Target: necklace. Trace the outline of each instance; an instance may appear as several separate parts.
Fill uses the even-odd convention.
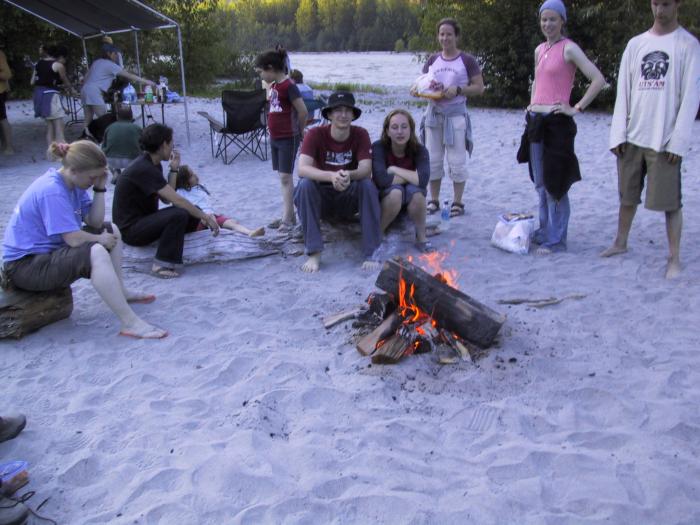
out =
[[[558,43],[565,38],[561,37],[555,41],[551,44],[549,44],[545,43],[545,49],[544,58],[548,58],[548,52]]]

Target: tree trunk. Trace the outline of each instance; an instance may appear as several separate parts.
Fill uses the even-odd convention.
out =
[[[32,292],[20,290],[0,290],[0,338],[13,338],[17,339],[44,326],[70,316],[73,309],[73,300],[71,288],[67,287],[46,292]]]

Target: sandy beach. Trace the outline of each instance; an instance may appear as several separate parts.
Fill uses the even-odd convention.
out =
[[[17,341],[0,341],[1,413],[26,413],[29,425],[17,439],[0,444],[0,461],[23,459],[30,463],[31,506],[50,498],[40,511],[62,524],[467,524],[700,524],[700,368],[698,322],[700,311],[700,157],[697,140],[682,166],[684,215],[681,276],[672,282],[663,279],[667,248],[663,214],[639,209],[631,234],[629,254],[608,259],[597,256],[615,237],[618,204],[615,162],[607,148],[610,114],[591,112],[578,116],[577,151],[584,180],[572,187],[568,253],[544,256],[508,254],[489,245],[499,213],[536,210],[537,197],[524,166],[514,161],[524,120],[523,111],[476,109],[471,113],[476,143],[466,193],[467,215],[451,221],[451,230],[431,239],[447,256],[445,265],[458,271],[461,290],[508,317],[493,348],[475,364],[440,365],[432,354],[408,357],[395,366],[373,365],[355,350],[350,322],[325,330],[320,318],[359,305],[373,289],[377,273],[362,273],[359,238],[327,244],[321,273],[309,276],[298,269],[305,258],[279,255],[243,261],[188,266],[180,279],[166,281],[127,271],[127,284],[157,294],[154,304],[134,306],[139,315],[171,333],[163,341],[138,341],[117,336],[118,322],[85,280],[73,285],[75,307],[72,316]],[[245,154],[228,166],[211,157],[208,126],[197,110],[221,115],[219,101],[190,99],[191,145],[186,142],[183,105],[168,107],[165,121],[174,128],[177,147],[211,192],[218,209],[249,226],[263,225],[278,216],[282,197],[271,164]],[[29,183],[53,165],[45,159],[44,122],[34,118],[30,100],[7,104],[18,154],[0,158],[0,222],[3,232],[15,203]],[[357,96],[364,115],[357,121],[377,140],[384,114],[395,105],[406,106],[417,119],[421,110],[401,94]],[[558,298],[582,295],[545,308],[498,304],[501,300]],[[386,254],[417,255],[411,242],[396,234]],[[73,126],[67,136],[74,140],[80,130]]]

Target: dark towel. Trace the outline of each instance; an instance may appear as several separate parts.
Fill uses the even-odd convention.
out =
[[[543,142],[543,169],[545,188],[556,200],[560,200],[569,190],[572,184],[581,180],[579,164],[574,149],[574,144],[577,128],[573,118],[562,114],[537,114],[533,116],[528,113],[526,117],[526,126],[517,155],[518,163],[528,163],[530,178],[534,181],[532,169],[530,162],[530,143]]]

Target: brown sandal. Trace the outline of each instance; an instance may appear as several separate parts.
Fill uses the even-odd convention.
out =
[[[426,207],[427,213],[431,215],[434,214],[440,210],[440,204],[438,200],[429,200]]]

